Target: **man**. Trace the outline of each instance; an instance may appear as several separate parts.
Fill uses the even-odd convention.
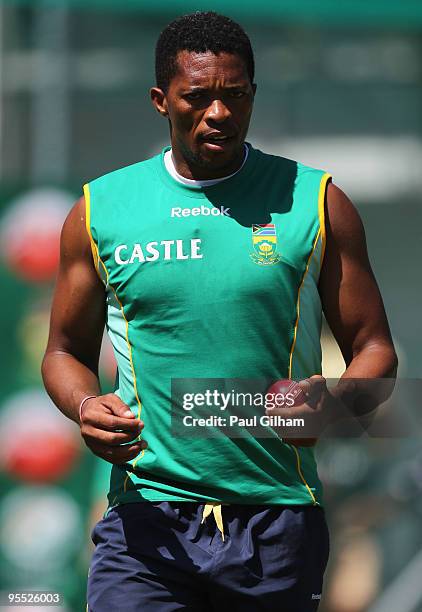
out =
[[[348,364],[344,378],[378,378],[395,376],[396,357],[379,291],[369,265],[361,220],[350,201],[325,173],[283,158],[267,155],[245,143],[255,94],[253,53],[243,28],[225,17],[209,12],[184,16],[166,26],[156,47],[156,86],[150,90],[154,108],[169,122],[171,143],[159,156],[103,176],[85,186],[85,196],[75,204],[63,227],[60,270],[52,309],[50,337],[42,369],[46,388],[64,414],[78,423],[87,446],[111,465],[108,512],[92,531],[95,548],[88,584],[88,608],[95,612],[106,610],[217,610],[306,612],[318,609],[328,552],[328,535],[322,505],[321,488],[311,447],[282,441],[273,429],[271,437],[258,438],[245,431],[239,438],[225,435],[204,439],[174,436],[171,429],[172,383],[185,379],[305,379],[318,389],[317,415],[323,420],[335,405],[322,380],[320,338],[322,308]],[[105,323],[119,363],[115,394],[101,395],[97,362]]]

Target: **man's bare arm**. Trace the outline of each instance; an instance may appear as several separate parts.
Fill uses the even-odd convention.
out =
[[[96,454],[113,463],[120,463],[131,460],[146,446],[145,442],[124,446],[118,445],[132,440],[139,434],[143,426],[122,401],[114,394],[101,395],[98,373],[98,363],[105,322],[105,289],[96,272],[93,262],[89,237],[85,227],[85,204],[83,196],[70,211],[62,230],[60,264],[51,313],[49,340],[42,366],[42,373],[45,386],[53,401],[65,415],[81,426],[81,434],[89,448]],[[90,395],[99,396],[84,403],[82,423],[79,418],[79,407],[82,400]]]
[[[381,403],[388,399],[393,389],[398,363],[381,295],[369,261],[363,224],[357,211],[347,196],[335,185],[329,184],[327,189],[326,224],[326,251],[320,277],[319,288],[324,312],[328,323],[339,345],[347,367],[338,384],[330,393],[340,401],[340,408],[332,403],[330,412],[330,395],[326,392],[325,381],[320,375],[307,380],[311,383],[310,396],[325,396],[328,421],[348,415],[359,417],[367,416]]]
[[[326,250],[320,277],[319,288],[325,317],[339,345],[347,366],[342,378],[373,378],[396,377],[397,359],[382,299],[368,257],[364,228],[358,213],[348,197],[335,185],[329,184],[327,189],[326,226]]]
[[[62,229],[60,267],[52,305],[48,345],[42,367],[42,373],[47,390],[56,404],[66,416],[79,423],[78,407],[82,399],[89,395],[99,395],[100,391],[98,376],[98,361],[105,321],[104,287],[97,275],[93,265],[89,239],[85,226],[84,198],[80,198],[69,214]]]

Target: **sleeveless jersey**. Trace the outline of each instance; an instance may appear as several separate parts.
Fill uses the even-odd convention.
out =
[[[145,424],[142,434],[150,446],[130,463],[115,466],[103,461],[105,470],[110,470],[109,507],[123,503],[146,500],[203,501],[252,504],[322,504],[322,492],[312,448],[294,446],[283,442],[274,431],[271,437],[257,438],[246,431],[241,437],[218,436],[207,439],[175,437],[171,431],[172,381],[182,378],[240,379],[299,379],[321,373],[321,304],[317,286],[325,246],[324,201],[328,174],[285,158],[265,154],[249,145],[249,157],[240,171],[230,178],[206,189],[182,184],[173,179],[164,167],[164,149],[160,155],[107,174],[85,185],[86,219],[96,269],[105,286],[108,330],[119,368],[114,391]]]

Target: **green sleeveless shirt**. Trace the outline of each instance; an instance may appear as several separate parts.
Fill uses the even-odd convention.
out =
[[[252,504],[321,504],[321,487],[312,448],[298,447],[282,442],[277,435],[259,439],[247,434],[239,439],[226,436],[204,439],[174,437],[171,430],[171,379],[183,378],[300,379],[321,372],[321,306],[317,285],[325,247],[324,200],[328,174],[287,159],[262,153],[249,145],[249,156],[241,171],[212,187],[200,188],[182,184],[171,178],[164,165],[165,148],[160,155],[108,174],[85,185],[86,218],[96,269],[106,288],[107,328],[119,366],[115,392],[145,424],[142,434],[150,446],[129,464],[113,465],[104,462],[104,469],[110,471],[109,506],[142,500],[207,501]]]

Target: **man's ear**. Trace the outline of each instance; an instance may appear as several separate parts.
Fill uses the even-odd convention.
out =
[[[153,86],[150,90],[150,95],[152,103],[155,108],[160,115],[164,117],[168,117],[168,109],[166,96],[162,89]]]
[[[253,95],[255,96],[257,88],[257,84],[256,83],[252,83],[252,85]]]

